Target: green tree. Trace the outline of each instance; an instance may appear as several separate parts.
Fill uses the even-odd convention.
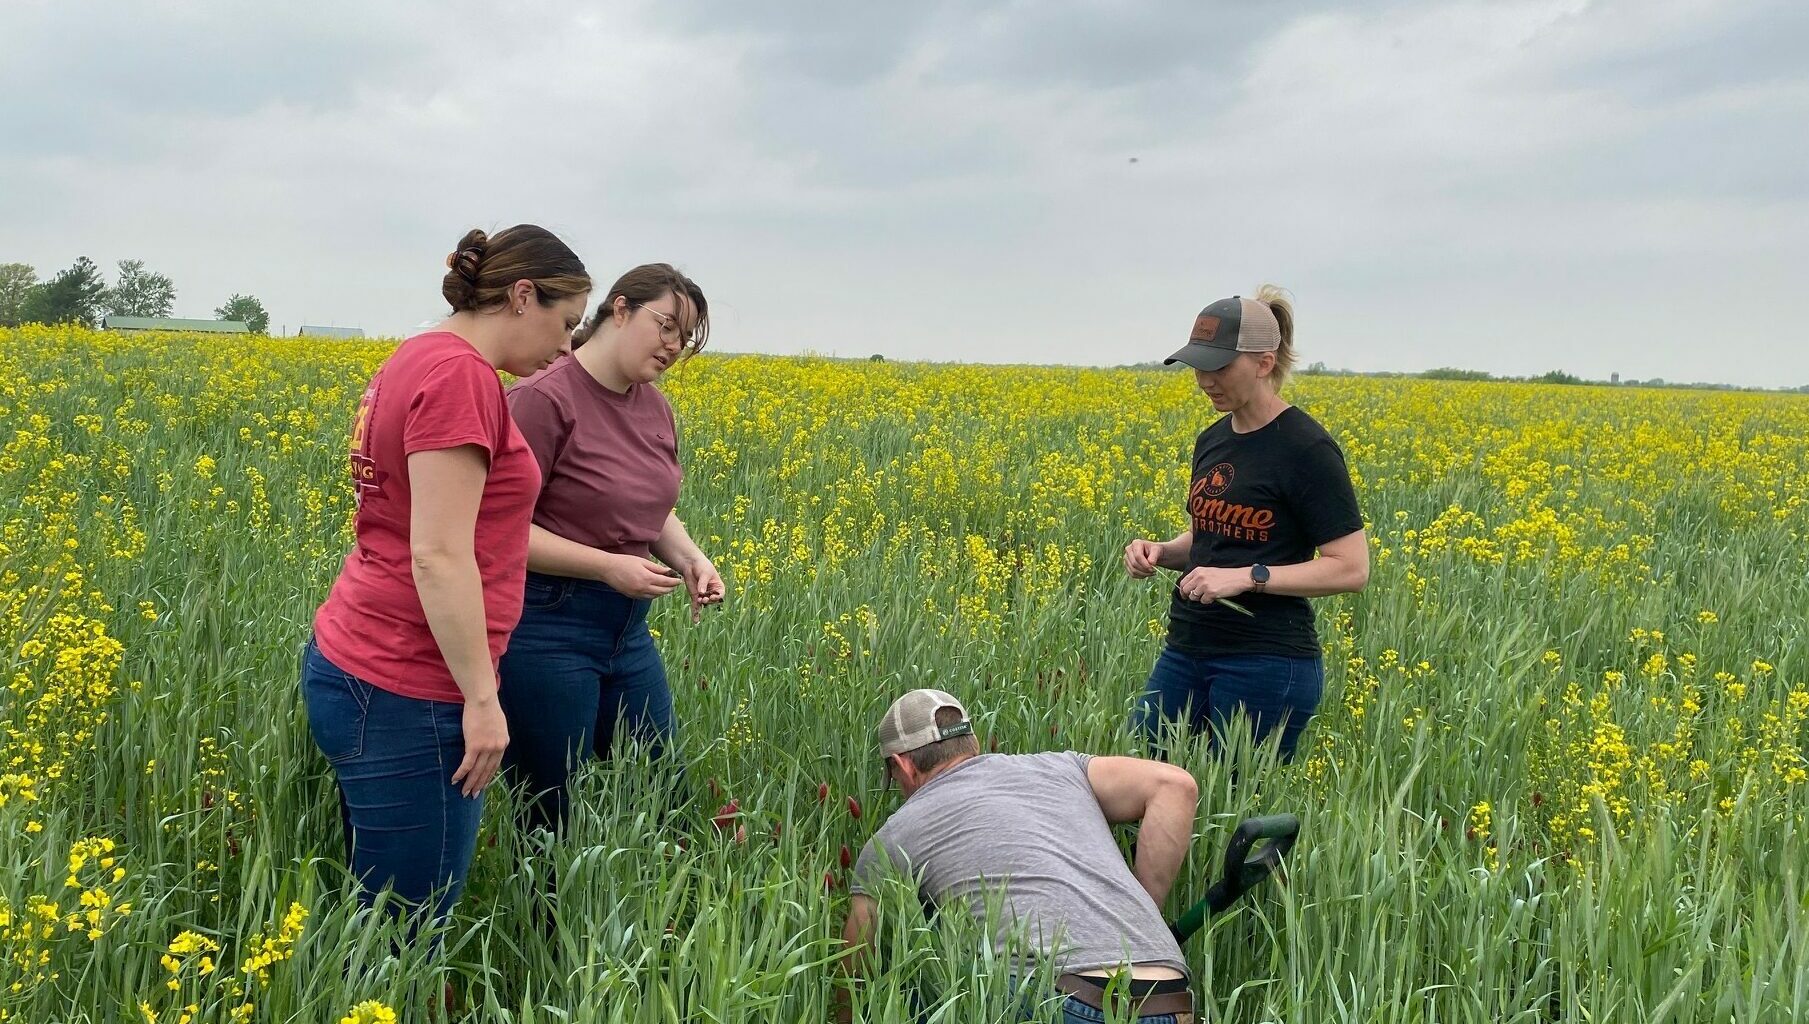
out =
[[[240,321],[246,323],[251,332],[259,334],[267,333],[269,315],[259,300],[252,296],[234,293],[225,304],[215,310],[215,316],[222,320]]]
[[[51,279],[35,287],[28,296],[22,318],[24,322],[52,324],[74,323],[86,326],[98,326],[107,289],[99,269],[91,259],[83,255],[74,264]]]
[[[112,315],[144,317],[167,317],[171,315],[176,291],[171,279],[164,275],[147,271],[142,260],[122,260],[118,262],[118,277],[113,287],[107,289],[104,301],[106,311]]]
[[[1465,381],[1486,381],[1495,379],[1487,371],[1472,370],[1450,367],[1440,367],[1421,372],[1418,376],[1427,379]]]
[[[0,264],[0,327],[13,327],[23,323],[27,301],[38,283],[36,272],[31,265],[20,263]]]

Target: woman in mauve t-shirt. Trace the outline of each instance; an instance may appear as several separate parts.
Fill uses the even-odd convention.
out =
[[[681,483],[676,424],[670,405],[653,384],[670,366],[703,348],[709,313],[703,291],[669,264],[636,267],[620,278],[572,343],[573,353],[508,390],[509,408],[538,461],[543,479],[534,511],[522,619],[501,662],[502,700],[514,738],[504,761],[512,777],[526,783],[525,826],[560,830],[568,814],[567,776],[586,755],[607,756],[618,729],[659,754],[674,733],[673,703],[663,664],[645,621],[652,600],[685,585],[695,623],[703,607],[722,601],[724,582],[674,513]]]
[[[349,458],[356,496],[355,544],[318,615],[303,657],[302,687],[310,731],[337,778],[349,864],[366,906],[386,887],[437,920],[456,902],[474,851],[484,789],[496,773],[510,737],[497,696],[496,663],[519,616],[534,498],[540,489],[540,469],[511,418],[496,370],[531,374],[558,356],[585,308],[591,283],[581,261],[550,232],[523,224],[490,236],[474,229],[448,259],[442,292],[454,312],[434,330],[403,341],[366,387],[353,424]]]

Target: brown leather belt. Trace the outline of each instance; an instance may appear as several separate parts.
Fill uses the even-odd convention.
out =
[[[1110,1012],[1119,1016],[1130,1017],[1172,1014],[1177,1016],[1181,1024],[1193,1024],[1193,1000],[1186,978],[1177,979],[1141,980],[1127,979],[1110,998],[1114,1005]],[[1071,974],[1064,974],[1055,979],[1055,989],[1095,1009],[1107,1011],[1107,988],[1113,978]]]

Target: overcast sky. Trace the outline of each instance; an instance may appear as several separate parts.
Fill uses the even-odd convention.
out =
[[[392,335],[439,316],[442,260],[465,229],[534,221],[562,234],[604,284],[637,262],[673,261],[710,295],[716,348],[1007,362],[1125,363],[1166,356],[1207,302],[1273,280],[1296,292],[1301,360],[1365,370],[1459,366],[1513,374],[1547,371],[1791,386],[1809,383],[1809,4],[1736,0],[1317,3],[635,3],[313,2],[309,4],[2,0],[0,41],[0,261],[32,262],[45,277],[84,254],[103,264],[138,257],[177,282],[177,315],[205,316],[234,290],[260,296],[277,328],[334,323]]]

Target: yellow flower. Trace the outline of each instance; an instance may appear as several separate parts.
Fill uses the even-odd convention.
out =
[[[355,1005],[350,1012],[339,1020],[337,1024],[396,1024],[398,1019],[395,1011],[380,1001],[366,1000]]]

